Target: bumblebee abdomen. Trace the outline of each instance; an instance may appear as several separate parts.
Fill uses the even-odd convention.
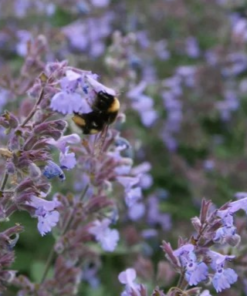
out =
[[[105,124],[104,117],[103,119],[100,113],[101,112],[92,111],[94,112],[92,112],[85,114],[74,113],[74,115],[72,118],[72,119],[77,126],[82,130],[84,134],[95,134],[101,131],[103,128]]]
[[[112,124],[115,120],[118,114],[118,112],[109,112],[111,113],[106,113],[105,116],[105,120],[107,123],[108,124]]]
[[[116,113],[116,115],[117,115],[120,108],[120,103],[119,101],[115,96],[114,99],[109,107],[108,106],[107,112],[110,113]]]

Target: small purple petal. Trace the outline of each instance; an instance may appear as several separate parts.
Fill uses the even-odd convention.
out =
[[[145,213],[145,205],[142,203],[136,203],[130,207],[128,211],[128,215],[129,217],[132,221],[136,221],[143,217],[143,216]]]
[[[125,201],[127,206],[130,207],[134,205],[138,200],[142,198],[142,192],[140,187],[136,187],[136,188],[131,189],[125,192]]]
[[[71,135],[63,136],[59,139],[57,141],[52,138],[49,138],[47,141],[48,144],[55,146],[63,153],[65,153],[67,143],[70,144],[75,144],[80,143],[81,139],[77,134],[69,134]]]
[[[56,208],[62,204],[59,201],[55,200],[53,201],[45,200],[41,198],[34,196],[32,196],[31,199],[30,203],[29,201],[28,203],[35,208],[42,208],[46,211],[52,211]]]
[[[182,255],[184,253],[188,253],[194,250],[194,245],[190,244],[186,244],[182,246],[173,252],[174,256],[178,257]]]
[[[51,211],[53,212],[48,212],[43,216],[38,216],[38,229],[42,236],[51,231],[52,228],[58,223],[59,219],[59,212],[55,211]]]
[[[91,76],[93,75],[86,75],[87,80],[88,82],[92,87],[95,91],[97,93],[101,91],[111,95],[113,96],[117,95],[116,94],[115,90],[112,89],[107,87],[100,83]]]
[[[235,283],[237,280],[238,276],[234,270],[230,268],[225,269],[221,268],[223,269],[218,269],[214,276],[212,281],[213,285],[217,292],[220,292],[225,289],[230,288],[231,284]]]
[[[126,285],[131,286],[133,285],[133,281],[134,281],[136,277],[136,273],[135,269],[131,268],[129,268],[119,274],[118,278],[120,282],[121,283]]]
[[[128,190],[132,188],[133,186],[138,184],[140,179],[139,177],[120,177],[120,176],[116,178],[119,183],[126,189],[124,190]]]
[[[97,220],[94,222],[94,226],[93,226],[89,229],[89,233],[93,234],[94,235],[96,240],[100,243],[103,250],[112,252],[116,248],[118,240],[119,240],[119,234],[117,230],[108,228],[111,221],[109,219],[105,219],[102,221]]]
[[[90,107],[85,99],[80,94],[76,93],[69,93],[62,91],[56,94],[55,94],[51,100],[50,108],[54,111],[56,111],[65,115],[66,114],[73,114],[73,112],[86,113],[88,113],[92,111],[91,107]]]
[[[71,152],[73,153],[68,153],[69,147],[66,147],[66,149],[65,153],[62,153],[61,151],[59,159],[61,168],[64,169],[65,169],[69,170],[74,168],[77,162],[75,157],[75,153]]]
[[[187,265],[186,272],[185,276],[187,281],[188,281],[189,285],[196,285],[200,282],[206,280],[208,276],[208,269],[207,265],[203,262],[198,263],[196,262],[189,262]]]

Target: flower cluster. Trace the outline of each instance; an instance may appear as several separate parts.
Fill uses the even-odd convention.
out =
[[[165,294],[162,291],[154,290],[152,295],[172,295],[174,291],[183,291],[192,295],[198,295],[200,289],[200,285],[211,283],[217,293],[229,288],[238,281],[238,276],[234,269],[228,267],[228,263],[235,260],[235,256],[223,252],[230,252],[231,248],[239,246],[240,237],[236,232],[233,214],[242,209],[246,212],[247,197],[245,193],[237,194],[239,200],[228,203],[224,205],[218,210],[213,209],[211,201],[202,200],[201,212],[199,217],[195,217],[191,220],[196,232],[189,240],[179,239],[177,249],[173,250],[170,244],[164,241],[161,247],[165,253],[168,260],[175,270],[180,274],[180,278],[178,286],[169,291]],[[145,288],[133,282],[136,277],[136,270],[131,268],[119,274],[119,281],[126,286],[125,290],[122,295],[146,295]],[[201,295],[211,295],[205,290]]]
[[[245,217],[236,214],[241,209],[246,210],[246,192],[236,194],[237,200],[229,201],[235,191],[246,191],[246,84],[247,56],[246,52],[247,30],[244,1],[220,0],[203,1],[161,0],[150,2],[101,0],[35,0],[0,0],[0,139],[0,217],[2,228],[0,234],[0,293],[20,296],[81,295],[118,295],[123,283],[125,296],[167,295],[172,296],[185,295],[208,296],[215,293],[230,293],[239,296],[246,290],[246,246],[247,242]],[[213,198],[214,204],[203,201],[200,216],[192,219],[195,231],[190,236],[188,218],[196,214],[203,196]],[[102,111],[98,100],[102,94],[117,101],[117,105]],[[178,237],[187,237],[179,240],[175,248],[173,240]],[[101,120],[110,117],[114,111],[114,120]],[[230,201],[216,210],[222,202]],[[180,279],[176,285],[176,272]],[[160,241],[166,240],[160,249]],[[163,258],[164,251],[169,262]]]

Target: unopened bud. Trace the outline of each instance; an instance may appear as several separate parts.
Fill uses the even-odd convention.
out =
[[[14,279],[16,275],[16,272],[18,271],[4,270],[0,272],[0,275],[1,279],[9,283],[11,283]]]
[[[8,147],[11,151],[15,151],[20,149],[20,143],[19,141],[20,139],[18,135],[14,134],[10,139],[8,146]]]
[[[18,126],[19,122],[17,118],[11,113],[7,111],[5,111],[2,116],[4,120],[4,122],[8,123],[8,126],[11,128],[16,128]]]
[[[6,169],[8,174],[14,174],[16,171],[14,163],[12,161],[8,161],[6,165]]]
[[[197,217],[193,217],[192,219],[191,217],[191,222],[197,232],[199,232],[201,228],[202,225],[200,219]]]
[[[234,235],[226,238],[226,241],[230,246],[235,247],[236,247],[240,244],[241,240],[241,236],[237,234]]]
[[[34,163],[32,163],[34,162],[30,163],[28,168],[31,179],[36,180],[41,176],[41,171],[39,167]]]
[[[41,85],[39,81],[37,81],[27,92],[27,93],[30,97],[37,98],[39,95],[41,91],[42,86]]]
[[[47,46],[47,40],[45,36],[43,35],[39,35],[36,40],[35,42],[36,50],[39,53],[41,53],[46,50]]]

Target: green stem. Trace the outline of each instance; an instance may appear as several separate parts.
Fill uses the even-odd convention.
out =
[[[41,281],[41,285],[43,283],[46,278],[47,275],[50,267],[50,265],[52,261],[55,254],[54,248],[52,248],[48,257],[45,268]]]
[[[47,275],[52,261],[53,261],[55,253],[54,248],[52,248],[48,257],[45,268],[41,281],[41,285],[45,280]],[[73,219],[75,210],[75,208],[70,214],[66,224],[65,225],[61,233],[61,236],[63,236],[67,231],[68,230],[71,223]],[[81,196],[79,201],[83,200],[84,197],[89,187],[87,184]]]
[[[67,231],[68,230],[71,223],[72,222],[75,210],[75,208],[70,214],[69,218],[68,218],[67,222],[64,227],[62,233],[63,236]],[[83,200],[84,197],[89,187],[89,185],[86,185],[86,186],[83,192],[82,193],[80,198],[79,201]]]
[[[4,176],[2,180],[2,185],[1,183],[0,191],[3,191],[7,183],[9,175],[7,172],[8,171],[5,171]]]
[[[44,95],[44,86],[41,91],[38,99],[35,105],[27,117],[24,121],[20,126],[20,127],[24,127],[28,122],[30,120],[31,120],[35,113],[36,113],[38,105],[39,105]]]

